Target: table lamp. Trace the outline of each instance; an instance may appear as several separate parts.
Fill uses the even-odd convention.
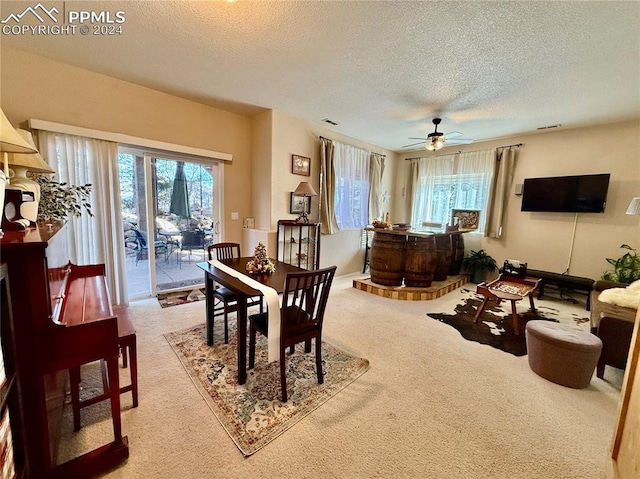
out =
[[[310,197],[317,196],[316,192],[311,185],[307,182],[300,182],[300,183],[294,192],[294,196]],[[299,222],[309,223],[308,215],[305,204],[300,215],[295,221]]]
[[[22,217],[36,223],[38,212],[38,206],[40,199],[40,185],[35,181],[26,176],[28,171],[40,173],[55,173],[53,169],[48,165],[38,151],[34,153],[12,153],[8,155],[8,161],[10,168],[10,174],[13,170],[13,176],[10,175],[10,189],[15,189],[25,191],[33,192],[35,201],[22,204],[20,211]],[[21,129],[16,129],[16,132],[30,145],[35,149],[35,144],[31,132]]]
[[[0,151],[3,155],[3,161],[4,171],[0,171],[0,208],[4,209],[5,188],[7,183],[9,183],[8,158],[8,153],[36,153],[37,149],[27,143],[15,130],[1,109],[0,110]],[[0,235],[3,233],[0,228]]]

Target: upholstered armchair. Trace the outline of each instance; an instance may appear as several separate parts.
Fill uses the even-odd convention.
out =
[[[625,368],[637,312],[637,308],[627,307],[600,300],[600,296],[603,291],[613,288],[625,288],[629,285],[603,280],[595,281],[590,297],[591,315],[591,332],[599,337],[602,341],[603,347],[597,367],[597,377],[603,378],[606,365],[621,369]]]
[[[606,289],[615,288],[624,288],[629,285],[603,280],[599,280],[594,283],[593,289],[590,294],[590,304],[591,308],[590,312],[591,328],[591,332],[595,334],[599,324],[602,313],[605,313],[605,315],[634,323],[637,310],[632,308],[624,307],[609,303],[604,302],[599,300],[600,293]]]

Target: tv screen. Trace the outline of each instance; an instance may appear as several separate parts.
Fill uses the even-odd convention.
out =
[[[576,212],[599,213],[604,212],[606,201],[610,174],[594,174],[588,175],[538,178],[529,178],[524,180],[522,203],[521,210],[533,212]]]

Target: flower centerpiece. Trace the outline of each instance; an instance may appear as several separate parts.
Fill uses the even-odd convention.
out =
[[[255,249],[254,255],[250,261],[246,264],[246,270],[250,273],[273,273],[275,270],[275,266],[272,259],[268,257],[266,248],[263,242],[259,242]]]

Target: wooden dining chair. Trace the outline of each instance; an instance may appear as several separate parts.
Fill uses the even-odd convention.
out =
[[[214,290],[214,314],[207,317],[207,321],[213,321],[216,315],[224,314],[224,341],[228,344],[228,314],[237,310],[237,297],[231,290],[219,285]],[[224,242],[208,245],[207,250],[209,260],[215,259],[219,261],[242,257],[239,243]],[[254,297],[247,300],[247,307],[259,305],[261,313],[263,310],[261,297]],[[213,322],[208,329],[207,345],[213,345]]]
[[[315,346],[317,377],[319,385],[323,383],[323,377],[321,347],[322,326],[325,309],[330,289],[337,267],[333,266],[323,269],[286,274],[285,285],[280,313],[280,369],[282,396],[282,401],[286,403],[288,398],[285,373],[286,367],[285,350],[290,347],[290,354],[294,352],[295,344],[305,341],[305,352],[309,353],[311,349],[311,340],[315,338]],[[268,314],[272,312],[249,315],[250,329],[249,362],[249,369],[253,368],[255,363],[256,332],[268,337]]]

